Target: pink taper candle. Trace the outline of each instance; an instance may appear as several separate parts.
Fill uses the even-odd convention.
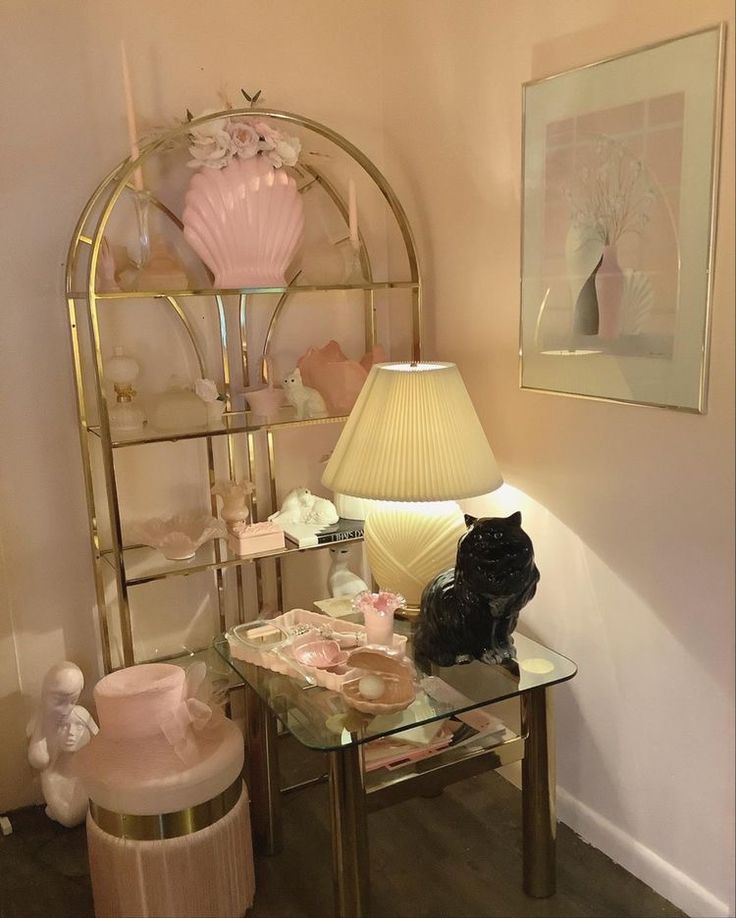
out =
[[[136,160],[140,154],[137,140],[137,131],[127,56],[124,40],[120,40],[123,82],[131,159]],[[142,191],[144,186],[141,167],[137,167],[133,174],[133,183],[136,190]]]
[[[357,214],[356,189],[354,180],[351,177],[348,184],[348,201],[349,231],[350,241],[353,247],[357,248],[359,244]]]

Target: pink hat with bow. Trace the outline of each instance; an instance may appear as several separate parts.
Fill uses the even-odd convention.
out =
[[[143,815],[173,812],[211,799],[231,785],[239,777],[243,763],[243,739],[237,727],[227,719],[212,698],[205,663],[195,662],[186,671],[172,664],[162,663],[141,664],[111,673],[98,682],[94,690],[100,733],[75,756],[76,771],[84,781],[90,799],[97,805],[119,813]]]

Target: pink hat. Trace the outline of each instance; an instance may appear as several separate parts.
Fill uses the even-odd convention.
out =
[[[84,781],[90,799],[98,806],[122,814],[147,815],[174,812],[210,800],[228,788],[239,777],[243,764],[243,741],[239,730],[211,700],[205,663],[191,664],[186,673],[181,667],[165,663],[142,664],[111,673],[97,683],[94,692],[100,731],[74,758],[77,772]]]

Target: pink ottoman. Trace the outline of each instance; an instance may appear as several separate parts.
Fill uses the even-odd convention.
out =
[[[94,689],[100,732],[75,758],[90,797],[87,833],[96,918],[233,918],[244,915],[252,903],[255,889],[248,795],[242,779],[243,741],[239,729],[208,702],[205,664],[194,663],[187,672],[176,666],[162,663],[130,667],[105,676]]]

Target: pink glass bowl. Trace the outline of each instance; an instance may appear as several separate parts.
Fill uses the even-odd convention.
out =
[[[319,640],[308,642],[295,647],[292,652],[293,657],[301,664],[318,669],[329,669],[333,667],[343,665],[348,659],[348,653],[342,650],[337,642],[332,640]]]

